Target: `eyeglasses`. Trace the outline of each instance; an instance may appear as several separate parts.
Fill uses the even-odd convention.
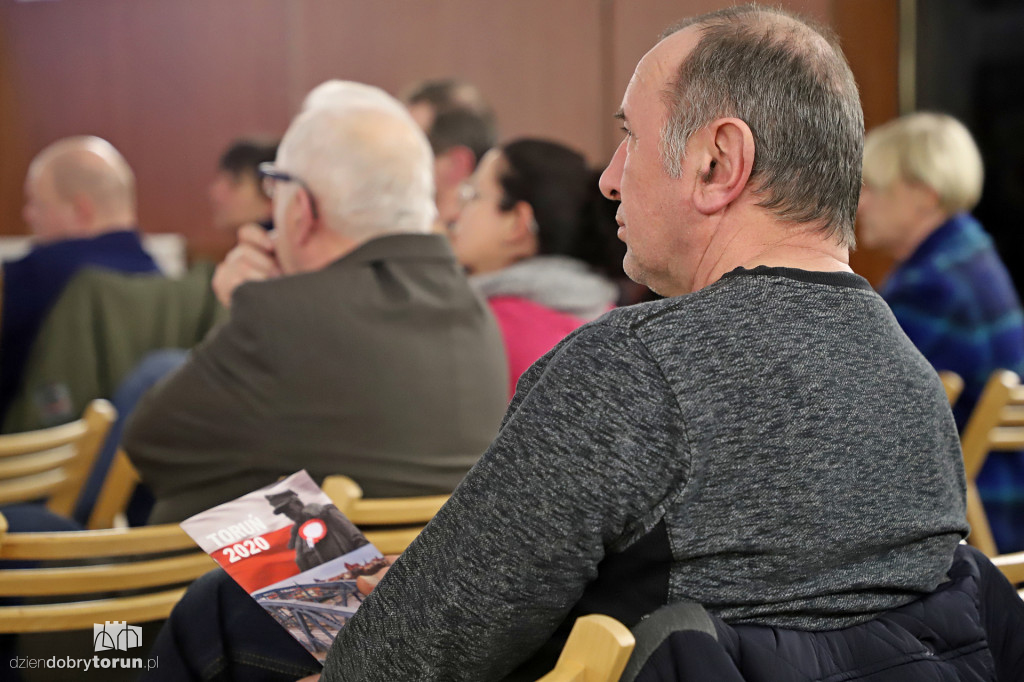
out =
[[[263,190],[267,197],[273,199],[275,188],[277,182],[292,182],[298,184],[306,193],[309,198],[312,216],[314,219],[318,219],[318,213],[316,200],[312,192],[306,183],[299,178],[286,172],[276,168],[272,162],[265,162],[258,165],[258,172],[261,179]]]

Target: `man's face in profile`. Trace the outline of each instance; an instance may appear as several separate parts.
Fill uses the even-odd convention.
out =
[[[58,195],[52,174],[48,169],[30,169],[25,185],[25,200],[22,215],[37,242],[44,243],[66,239],[75,233],[76,217],[72,203],[64,200]]]
[[[683,162],[683,178],[672,178],[665,169],[661,153],[661,136],[668,114],[665,93],[678,65],[696,43],[698,36],[693,26],[671,36],[654,47],[639,63],[625,92],[620,113],[624,137],[601,178],[601,188],[607,197],[621,201],[617,216],[619,224],[618,237],[628,245],[623,265],[630,278],[663,295],[669,296],[687,292],[692,279],[691,261],[704,245],[693,244],[688,226],[694,210],[686,195],[687,183],[692,184],[695,177],[692,158]]]

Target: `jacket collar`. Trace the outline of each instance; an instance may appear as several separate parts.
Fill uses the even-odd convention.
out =
[[[438,234],[416,234],[404,233],[386,235],[370,239],[336,261],[327,267],[332,267],[343,263],[353,265],[382,260],[409,259],[432,259],[454,261],[454,255],[446,237]]]

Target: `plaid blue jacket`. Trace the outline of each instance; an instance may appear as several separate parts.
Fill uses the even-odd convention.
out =
[[[890,306],[903,330],[936,370],[952,370],[964,379],[964,390],[953,411],[958,427],[963,428],[990,374],[997,369],[1006,368],[1024,375],[1024,314],[1012,281],[989,236],[972,216],[963,213],[954,216],[929,236],[906,261],[899,265],[882,286],[880,293]],[[1003,551],[1024,550],[1024,453],[991,453],[977,481],[999,549]]]

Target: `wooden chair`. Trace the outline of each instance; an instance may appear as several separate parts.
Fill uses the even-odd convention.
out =
[[[107,400],[93,400],[87,407],[82,418],[64,425],[34,431],[0,436],[0,506],[46,498],[48,508],[54,513],[69,517],[98,452],[116,416],[116,411]]]
[[[414,497],[364,499],[361,487],[353,480],[346,476],[336,475],[325,478],[322,487],[324,491],[350,520],[363,531],[368,540],[385,554],[399,554],[410,544],[448,499],[449,495],[438,495]]]
[[[217,565],[176,524],[141,528],[88,531],[7,533],[7,521],[0,515],[0,560],[39,561],[40,566],[32,568],[0,568],[0,597],[46,598],[47,603],[0,606],[0,633],[21,633],[91,629],[93,624],[113,620],[135,623],[165,619],[184,592],[186,584]],[[105,593],[128,590],[134,592],[129,596],[101,596]]]
[[[133,492],[141,480],[138,472],[123,450],[119,449],[114,456],[87,522],[87,529],[94,530],[127,526],[124,515]]]
[[[991,559],[993,563],[1006,577],[1013,586],[1018,589],[1018,593],[1024,599],[1024,552],[1018,552],[1016,553],[996,556]]]
[[[963,389],[964,383],[961,377],[952,371],[945,370],[938,372],[946,393],[948,401],[951,406],[955,404]]]
[[[1024,387],[1015,373],[1007,370],[996,370],[989,379],[962,434],[962,445],[967,483],[967,519],[971,526],[971,533],[967,541],[989,556],[995,556],[998,551],[987,520],[975,482],[989,452],[1024,449]]]
[[[541,678],[537,682],[615,682],[619,680],[635,645],[633,634],[622,623],[606,615],[592,614],[577,619],[559,658],[553,670]]]

